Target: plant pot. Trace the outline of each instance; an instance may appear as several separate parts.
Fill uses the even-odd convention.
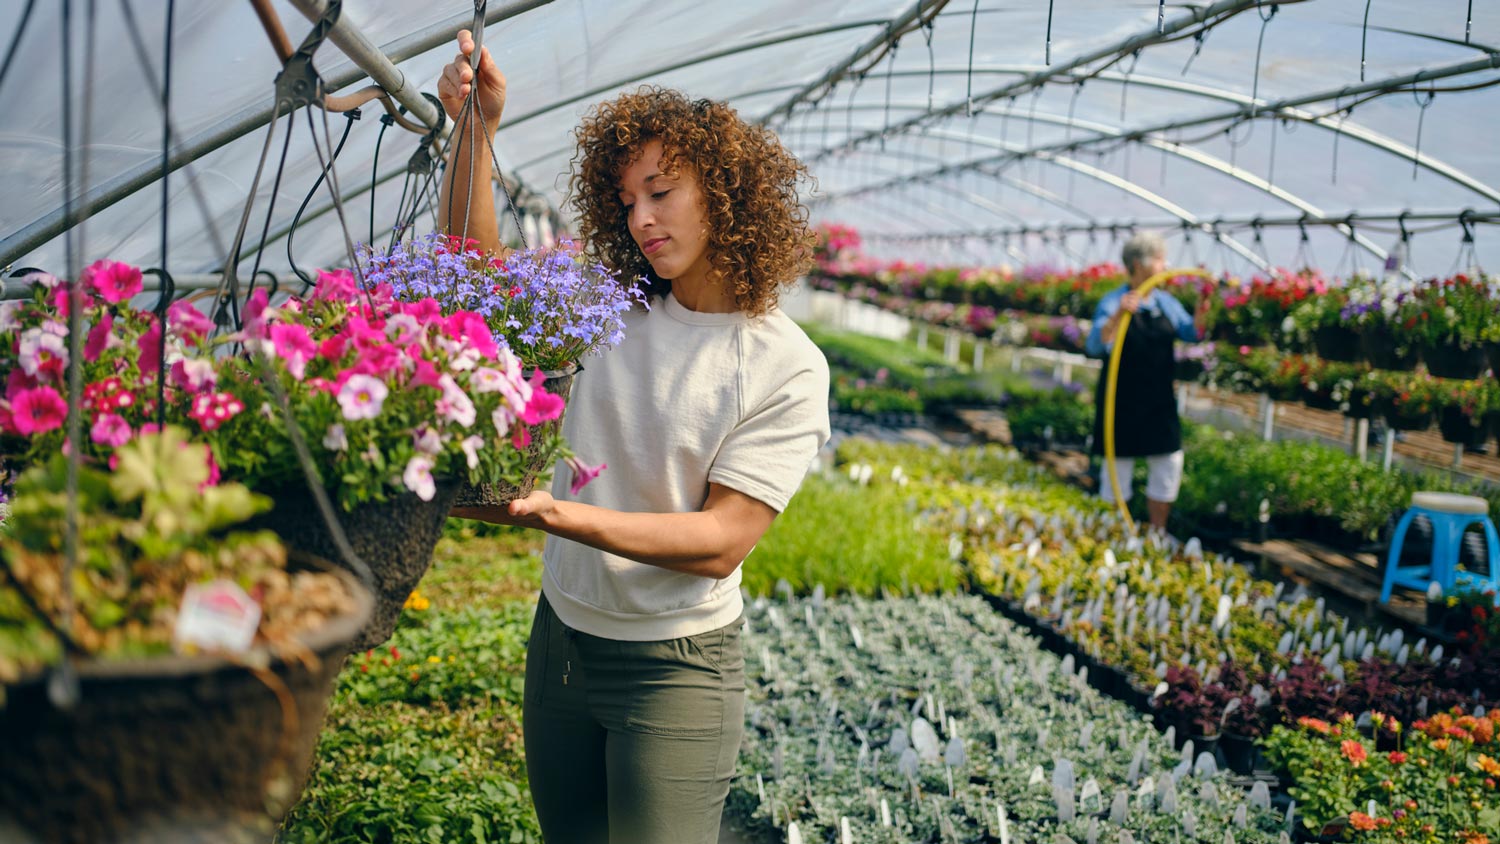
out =
[[[564,370],[545,373],[544,389],[560,397],[564,403],[564,414],[554,420],[530,427],[531,440],[526,450],[525,474],[518,484],[474,484],[462,482],[453,506],[463,507],[486,506],[503,506],[528,495],[535,489],[537,479],[547,473],[556,461],[556,454],[551,445],[561,428],[573,382],[579,368],[574,366]]]
[[[350,653],[367,650],[389,640],[405,602],[426,571],[460,485],[452,479],[438,479],[432,501],[423,501],[411,492],[390,496],[383,502],[367,502],[346,513],[335,503],[333,507],[353,551],[369,567],[374,579],[374,607],[365,628],[350,646]],[[287,547],[346,566],[308,489],[294,487],[268,493],[275,502],[274,510],[247,523],[251,529],[270,529],[279,535]]]
[[[1364,356],[1374,368],[1391,371],[1410,371],[1415,369],[1418,359],[1415,349],[1403,352],[1398,346],[1396,339],[1388,329],[1363,330],[1360,334],[1361,346]]]
[[[1220,743],[1220,749],[1227,765],[1234,773],[1244,776],[1250,775],[1255,769],[1260,757],[1258,746],[1253,738],[1230,733],[1225,733]]]
[[[1303,392],[1301,385],[1277,385],[1267,384],[1264,390],[1265,394],[1275,402],[1290,402],[1299,400]]]
[[[1196,735],[1190,736],[1194,746],[1195,763],[1197,755],[1204,753],[1215,754],[1221,739],[1220,735],[1204,736]]]
[[[1431,426],[1434,416],[1433,411],[1415,412],[1399,408],[1388,398],[1382,398],[1377,401],[1381,414],[1392,429],[1400,431],[1422,431]]]
[[[1484,419],[1485,426],[1488,438],[1500,438],[1500,411],[1490,411],[1485,414]]]
[[[1438,416],[1438,425],[1443,439],[1447,442],[1469,446],[1481,445],[1488,437],[1489,429],[1482,419],[1473,419],[1459,407],[1443,407]]]
[[[1355,330],[1341,325],[1319,327],[1312,332],[1312,339],[1317,355],[1324,360],[1347,363],[1355,363],[1363,359],[1359,333]]]
[[[1173,376],[1176,381],[1195,382],[1204,374],[1205,368],[1202,362],[1198,360],[1176,360],[1174,364]]]
[[[50,703],[45,676],[27,678],[6,688],[5,716],[0,723],[7,761],[0,768],[0,833],[11,823],[47,844],[69,844],[102,841],[153,842],[266,842],[302,792],[335,681],[351,642],[359,635],[373,607],[370,595],[351,575],[339,572],[358,599],[357,609],[302,637],[313,658],[284,661],[261,650],[266,666],[258,674],[245,663],[213,656],[178,656],[122,661],[87,661],[79,664],[80,695],[74,708],[62,711]]]
[[[1486,342],[1483,346],[1491,371],[1500,376],[1500,342]]]
[[[1438,345],[1423,345],[1420,349],[1420,356],[1432,375],[1438,377],[1468,380],[1476,378],[1485,371],[1489,364],[1484,348],[1479,345],[1465,346],[1454,344],[1442,344]]]
[[[1321,410],[1336,411],[1340,409],[1340,403],[1333,399],[1331,392],[1327,390],[1309,390],[1304,387],[1301,393],[1301,400],[1308,407]]]

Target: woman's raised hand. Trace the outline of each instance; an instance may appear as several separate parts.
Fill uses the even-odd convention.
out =
[[[438,95],[450,119],[457,120],[463,104],[474,84],[474,70],[470,64],[475,45],[470,30],[461,30],[457,36],[460,53],[453,61],[444,67],[438,82]],[[478,75],[476,104],[481,112],[485,126],[492,136],[497,129],[506,99],[506,79],[494,62],[487,47],[481,49],[481,58],[478,68]]]

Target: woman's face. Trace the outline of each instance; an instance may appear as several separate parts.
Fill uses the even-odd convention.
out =
[[[1135,284],[1139,284],[1166,269],[1166,257],[1164,253],[1153,253],[1142,259],[1136,266],[1131,275],[1131,281]]]
[[[641,154],[621,172],[619,197],[626,210],[629,232],[659,278],[671,280],[701,273],[705,278],[708,268],[708,228],[699,185],[693,174],[680,165],[676,173],[664,173],[661,168],[662,146],[660,140],[650,140],[642,147]]]

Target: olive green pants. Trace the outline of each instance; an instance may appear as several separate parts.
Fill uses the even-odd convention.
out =
[[[539,602],[528,646],[523,724],[528,777],[544,837],[548,844],[715,844],[743,730],[745,691],[740,621],[704,634],[666,641],[634,642],[598,638],[565,627],[543,596]]]

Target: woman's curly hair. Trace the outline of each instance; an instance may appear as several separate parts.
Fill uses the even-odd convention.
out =
[[[628,213],[618,197],[621,173],[640,155],[645,142],[659,139],[663,148],[662,172],[675,172],[684,165],[698,181],[706,208],[711,282],[728,284],[740,310],[757,317],[777,307],[780,292],[811,267],[814,238],[808,224],[808,212],[797,196],[800,181],[810,178],[805,166],[766,128],[745,123],[728,104],[703,99],[691,100],[676,90],[645,86],[597,106],[578,127],[569,202],[576,211],[580,237],[591,256],[628,277],[643,277],[651,294],[665,294],[671,281],[657,277],[628,230]]]

